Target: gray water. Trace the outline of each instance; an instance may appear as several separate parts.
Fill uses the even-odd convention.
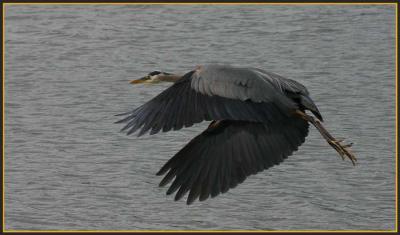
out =
[[[393,230],[395,225],[395,6],[391,5],[278,5],[6,5],[5,36],[5,221],[7,230],[289,230]],[[360,163],[354,168],[348,160],[343,162],[312,126],[306,141],[297,152],[282,164],[250,177],[241,185],[215,198],[188,206],[182,201],[174,202],[173,197],[165,195],[166,188],[157,187],[161,177],[154,176],[161,166],[191,139],[207,127],[206,122],[178,131],[137,138],[119,132],[122,125],[113,124],[118,118],[113,115],[137,107],[167,88],[169,84],[132,86],[127,82],[155,70],[182,73],[208,61],[263,68],[299,81],[307,86],[324,117],[326,126],[335,136],[349,138]]]

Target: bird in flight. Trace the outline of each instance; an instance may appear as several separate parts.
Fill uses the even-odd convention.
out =
[[[159,186],[164,186],[171,182],[167,195],[175,193],[175,200],[179,200],[188,193],[187,204],[193,203],[197,198],[202,201],[226,192],[244,181],[248,176],[262,171],[280,163],[298,149],[308,135],[309,123],[315,126],[327,143],[336,150],[343,159],[349,158],[355,166],[356,158],[350,149],[352,144],[344,144],[342,139],[335,139],[322,125],[323,118],[305,86],[296,81],[256,68],[235,67],[227,65],[210,64],[199,66],[182,76],[165,72],[155,71],[142,78],[131,81],[132,84],[168,82],[174,82],[171,86],[143,105],[131,111],[118,115],[127,116],[115,123],[127,123],[120,131],[126,131],[128,135],[139,130],[138,137],[149,131],[151,135],[163,131],[177,130],[204,121],[211,121],[207,129],[193,139],[169,160],[159,171],[157,175],[165,175]]]

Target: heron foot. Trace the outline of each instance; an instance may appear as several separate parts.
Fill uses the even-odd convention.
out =
[[[334,139],[327,139],[328,144],[334,148],[339,154],[342,158],[344,161],[345,157],[346,157],[350,159],[353,165],[355,165],[355,163],[357,160],[355,156],[350,149],[350,148],[353,144],[354,143],[346,144],[343,145],[339,142],[342,142]]]
[[[354,154],[350,149],[353,144],[354,143],[344,144],[341,143],[345,140],[341,138],[339,139],[334,138],[323,126],[319,120],[317,120],[313,117],[299,110],[295,112],[299,115],[304,119],[312,123],[317,129],[321,134],[323,138],[327,141],[329,145],[337,151],[344,161],[346,157],[349,158],[353,165],[354,167],[357,160]]]

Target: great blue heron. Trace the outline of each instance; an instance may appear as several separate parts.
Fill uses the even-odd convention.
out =
[[[188,192],[187,204],[191,204],[197,197],[201,201],[225,192],[243,182],[247,176],[279,164],[296,150],[304,141],[308,134],[309,122],[313,124],[319,131],[324,139],[338,152],[343,159],[347,157],[355,164],[356,158],[349,148],[352,144],[341,144],[342,140],[338,140],[331,136],[321,124],[322,116],[310,96],[305,86],[295,81],[270,72],[255,68],[243,68],[224,65],[205,65],[199,66],[182,76],[155,71],[140,79],[131,81],[132,84],[143,83],[153,83],[165,81],[174,82],[173,85],[143,105],[129,112],[121,114],[128,116],[116,123],[127,123],[121,131],[127,130],[128,135],[140,129],[139,137],[148,131],[153,134],[163,131],[177,130],[204,121],[212,121],[205,131],[193,139],[161,168],[157,175],[167,174],[160,183],[161,187],[174,180],[167,191],[167,195],[177,192],[174,200],[179,200]],[[310,110],[316,119],[304,111]]]

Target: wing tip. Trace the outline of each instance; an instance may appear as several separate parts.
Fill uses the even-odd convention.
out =
[[[190,200],[188,199],[186,202],[186,203],[188,206],[192,205],[195,200],[196,199]]]

